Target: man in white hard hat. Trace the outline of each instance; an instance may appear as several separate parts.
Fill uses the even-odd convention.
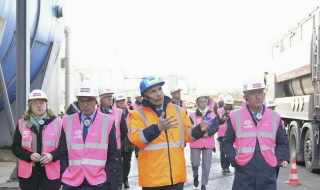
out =
[[[132,104],[133,104],[131,99],[132,97],[130,93],[127,93],[127,97],[126,106],[128,110],[133,110]]]
[[[116,135],[114,121],[114,117],[98,112],[96,108],[98,101],[98,89],[91,81],[84,81],[77,86],[76,94],[81,112],[70,115],[63,116],[63,128],[60,141],[61,159],[61,167],[63,190],[72,189],[86,189],[103,190],[107,188],[107,184],[109,184],[113,181],[114,173],[117,161],[117,150]]]
[[[124,134],[126,134],[122,140],[121,143],[121,157],[123,169],[122,172],[122,179],[124,186],[124,188],[128,188],[130,187],[129,185],[128,176],[130,172],[131,165],[131,161],[132,153],[133,152],[135,147],[130,141],[128,135],[131,135],[127,133]],[[126,98],[124,94],[120,93],[117,93],[115,97],[115,101],[116,107],[123,110],[123,114],[122,112],[123,117],[127,119],[130,110],[127,109],[126,104]],[[126,127],[128,127],[127,123],[126,122]]]
[[[131,104],[132,108],[132,110],[134,110],[141,106],[143,98],[140,93],[137,93],[135,96],[135,103]]]
[[[276,168],[282,165],[282,167],[286,167],[289,162],[284,154],[287,154],[288,145],[279,114],[267,108],[263,105],[265,84],[263,80],[257,77],[250,77],[245,83],[243,87],[244,98],[247,102],[247,106],[231,112],[228,119],[226,132],[222,143],[228,159],[233,167],[235,167],[235,175],[232,189],[235,190],[243,189],[250,190],[262,190],[277,189]]]
[[[221,95],[219,95],[218,107],[219,109],[224,107],[224,97],[221,93]]]
[[[172,103],[177,105],[183,108],[186,112],[187,114],[187,108],[185,104],[181,99],[181,90],[183,89],[179,88],[181,87],[175,86],[170,89],[170,93],[172,97],[172,101],[173,99]]]
[[[126,118],[123,114],[123,110],[115,107],[114,104],[114,91],[109,87],[101,87],[100,89],[99,87],[100,106],[97,111],[113,116],[115,119],[116,135],[118,154],[118,160],[116,169],[115,178],[113,182],[108,189],[121,189],[122,187],[123,182],[122,177],[122,171],[121,150],[121,141],[125,138],[128,131],[127,128],[126,122]]]
[[[224,175],[228,173],[230,173],[229,167],[230,165],[230,163],[226,157],[224,149],[223,149],[221,141],[222,141],[227,127],[227,120],[229,119],[229,115],[230,113],[233,109],[234,100],[232,96],[231,95],[227,95],[224,99],[224,108],[217,111],[218,112],[219,124],[218,136],[217,140],[219,141],[220,153],[220,162],[222,170],[222,174]]]

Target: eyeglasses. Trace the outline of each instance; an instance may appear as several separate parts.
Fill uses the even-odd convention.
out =
[[[86,100],[80,100],[77,102],[81,105],[84,105],[86,102],[87,105],[91,105],[94,101],[93,99],[90,99]]]
[[[46,104],[46,102],[44,101],[40,101],[42,102],[33,102],[32,105],[37,106],[41,105],[42,106]]]

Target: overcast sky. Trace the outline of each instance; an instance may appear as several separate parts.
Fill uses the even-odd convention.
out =
[[[226,86],[235,87],[241,86],[242,78],[252,73],[263,73],[271,55],[271,45],[311,12],[319,5],[319,1],[313,0],[229,0],[222,1],[212,0],[208,1],[198,0],[191,1],[185,0],[163,0],[159,1],[147,0],[108,1],[104,0],[67,0],[67,24],[72,32],[72,47],[71,51],[73,64],[79,66],[108,68],[113,67],[123,68],[142,75],[159,74],[159,75],[172,74],[185,75],[198,81],[202,81],[218,88],[222,88]]]

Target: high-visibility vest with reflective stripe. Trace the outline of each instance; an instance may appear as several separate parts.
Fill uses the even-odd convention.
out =
[[[210,136],[212,137],[205,138],[201,138],[191,143],[190,144],[190,148],[215,148],[215,143],[214,136]],[[190,117],[193,121],[195,126],[201,123],[202,117],[196,115],[196,112],[194,112],[189,114]],[[216,116],[215,115],[213,112],[211,112],[206,116],[214,119],[215,119]]]
[[[97,114],[94,120],[84,143],[82,135],[82,129],[79,118],[79,114],[75,114],[68,116],[63,116],[63,127],[66,135],[66,139],[68,152],[68,167],[62,175],[62,182],[71,186],[76,187],[82,184],[85,177],[90,185],[97,185],[106,182],[107,177],[105,171],[105,167],[107,159],[108,153],[108,148],[109,134],[111,130],[114,121],[114,117],[97,111]]]
[[[177,128],[168,129],[167,133],[164,131],[160,132],[160,135],[149,143],[144,135],[143,130],[150,126],[159,122],[159,118],[155,112],[151,108],[142,106],[135,110],[129,113],[129,120],[131,131],[131,142],[140,148],[138,161],[139,185],[145,187],[151,187],[164,186],[186,182],[186,163],[184,155],[184,148],[185,142],[192,142],[191,132],[192,126],[190,119],[182,108],[176,105],[169,103],[165,109],[166,117],[173,116],[173,119],[177,119]]]
[[[225,133],[227,125],[227,121],[225,121],[225,122],[220,125],[219,124],[218,137],[223,137]],[[221,110],[220,108],[217,112],[221,120],[222,118],[223,120],[222,116],[225,112],[225,110],[223,107]]]
[[[267,108],[265,108],[262,118],[259,122],[257,127],[254,123],[248,109],[244,107],[230,113],[230,117],[236,136],[235,142],[234,144],[236,152],[236,156],[235,158],[238,164],[242,166],[247,164],[251,159],[254,153],[257,139],[259,143],[261,152],[266,161],[270,166],[275,167],[277,164],[277,159],[275,155],[276,137],[277,131],[280,121],[280,116],[275,112]]]
[[[59,140],[61,133],[62,123],[60,119],[56,118],[45,127],[44,129],[42,141],[43,153],[48,153],[52,151],[57,149],[59,145]],[[32,137],[32,132],[30,128],[26,126],[27,122],[29,122],[22,119],[20,119],[19,122],[19,128],[22,138],[21,144],[22,148],[23,148],[31,152],[34,152],[31,147]],[[44,165],[48,179],[52,180],[60,178],[60,160],[57,160],[57,161],[49,163]],[[31,176],[32,170],[32,162],[27,162],[23,160],[19,159],[18,162],[18,176],[24,178],[28,178]]]
[[[110,115],[114,117],[115,119],[116,134],[117,146],[118,149],[121,149],[121,132],[120,128],[121,118],[123,111],[124,110],[114,107],[112,107],[112,113],[107,114]],[[102,112],[102,107],[98,108],[100,109],[96,109],[100,112]]]

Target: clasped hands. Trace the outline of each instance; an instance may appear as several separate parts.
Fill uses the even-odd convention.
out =
[[[42,164],[48,164],[52,162],[53,158],[53,156],[49,153],[43,153],[42,157],[39,153],[32,153],[30,157],[31,160],[35,162],[40,162]]]

